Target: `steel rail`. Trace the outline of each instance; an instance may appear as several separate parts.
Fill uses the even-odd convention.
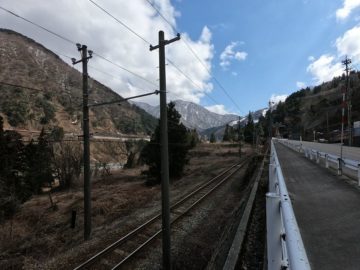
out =
[[[161,214],[157,214],[157,215],[148,220],[116,241],[97,253],[81,264],[73,269],[76,270],[84,269],[88,266],[93,264],[99,260],[104,256],[109,253],[129,239],[134,236],[139,232],[146,228],[148,226],[152,224],[161,217]],[[240,167],[236,169],[235,172],[239,169],[244,165],[246,161],[242,161],[241,163],[238,163],[226,169],[218,175],[214,177],[206,182],[199,185],[191,192],[181,199],[175,203],[171,205],[170,210],[172,210],[176,207],[180,205],[196,194],[210,185],[215,181],[227,173],[235,167],[237,166]],[[153,236],[155,238],[158,234]],[[135,253],[139,251],[134,250]],[[149,242],[153,241],[151,239]],[[161,232],[156,233],[162,233]]]
[[[235,167],[235,166],[239,166],[232,172],[218,183],[202,196],[194,202],[181,213],[171,221],[171,225],[172,224],[179,220],[187,214],[191,210],[206,198],[214,191],[225,182],[243,166],[233,165],[231,169]],[[151,242],[159,235],[162,233],[162,229],[160,229],[154,234],[146,241],[137,248],[120,262],[115,266],[110,270],[114,270],[119,269],[119,268],[147,245]]]

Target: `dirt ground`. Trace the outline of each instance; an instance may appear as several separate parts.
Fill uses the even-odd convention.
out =
[[[67,191],[53,193],[53,199],[59,208],[55,211],[51,209],[49,199],[47,195],[36,196],[24,204],[14,218],[0,225],[0,269],[71,269],[121,236],[132,228],[136,227],[140,222],[160,211],[160,186],[148,187],[144,184],[146,179],[141,174],[142,168],[121,170],[102,180],[94,179],[92,187],[92,237],[90,241],[83,241],[83,194],[81,186]],[[190,152],[190,163],[185,167],[184,177],[175,181],[171,185],[171,201],[175,200],[198,184],[216,175],[225,168],[239,160],[237,145],[223,144],[200,144]],[[229,201],[228,209],[217,211],[213,217],[221,223],[233,210],[231,206],[235,199],[223,192],[218,199],[213,201],[214,206],[218,200]],[[175,244],[174,249],[181,250],[175,255],[174,266],[178,269],[184,269],[180,258],[192,252],[180,249]],[[71,213],[75,210],[77,214],[76,225],[74,229],[70,228]],[[186,229],[181,228],[175,229],[175,235],[187,233]],[[243,151],[250,152],[250,148],[243,148]],[[211,256],[208,250],[204,256]],[[235,191],[240,189],[234,186]]]

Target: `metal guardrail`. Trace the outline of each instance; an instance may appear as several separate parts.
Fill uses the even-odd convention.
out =
[[[269,169],[269,191],[266,195],[267,230],[267,244],[268,266],[268,270],[290,269],[293,270],[311,270],[310,266],[298,227],[286,186],[273,141],[271,141],[271,151]]]
[[[290,148],[300,153],[304,153],[305,157],[309,158],[310,160],[314,160],[318,163],[320,163],[320,157],[324,160],[326,169],[329,168],[331,163],[335,164],[335,167],[337,170],[338,175],[342,175],[344,167],[350,170],[354,171],[357,176],[358,186],[360,186],[360,160],[355,160],[344,158],[339,157],[341,156],[331,154],[324,152],[308,147],[306,147],[299,142],[299,144],[296,144],[290,141],[283,139],[278,139],[277,141]]]

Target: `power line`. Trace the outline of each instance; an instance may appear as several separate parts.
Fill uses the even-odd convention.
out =
[[[168,62],[176,69],[186,78],[197,88],[201,89],[203,87],[201,87],[197,84],[187,75],[176,65],[171,60],[167,59]],[[214,102],[215,105],[220,103],[218,102],[217,101],[205,91],[203,93]]]
[[[93,55],[95,55],[107,62],[112,64],[117,67],[143,80],[144,81],[157,87],[157,85],[153,82],[138,74],[118,64],[112,61],[97,53],[93,52]]]
[[[174,32],[179,33],[179,31],[177,31],[177,30],[169,21],[169,19],[168,21],[164,15],[163,17],[163,15],[153,3],[148,0],[146,0],[153,8],[162,18],[172,29]]]
[[[43,26],[36,23],[17,14],[1,6],[0,5],[0,9],[1,9],[16,17],[17,17],[37,27],[61,39],[65,41],[74,45],[77,43],[73,41]],[[113,64],[121,69],[126,71],[135,76],[151,84],[155,85],[156,84],[150,81],[138,74],[126,68],[119,65],[99,54],[94,52],[93,54],[96,55],[106,61]],[[128,30],[132,32],[147,43],[150,44],[149,42],[144,39],[134,31],[130,28],[124,24],[123,24]],[[72,59],[69,56],[58,52],[58,54],[59,54],[67,58]],[[100,8],[102,8],[98,5],[94,2],[95,1],[88,0]],[[116,18],[110,14],[108,15],[114,18]],[[104,12],[108,13],[107,11],[103,10]]]
[[[24,86],[10,83],[5,82],[1,81],[0,80],[0,85],[3,85],[15,87],[26,89],[29,89],[30,90],[43,92],[44,90],[39,89],[31,87]]]
[[[94,2],[93,0],[88,0],[101,10],[109,16],[115,20],[136,36],[146,43],[150,45],[150,42],[140,35],[134,30],[131,28],[125,23],[116,17],[99,5]],[[166,58],[167,61],[176,68],[176,70],[182,74],[187,79],[196,87],[200,89],[202,88],[195,84],[193,80],[187,75],[177,66],[168,58]],[[152,5],[153,7],[160,15],[171,27],[174,30],[176,30],[171,24],[156,8],[152,3],[148,1],[148,3]],[[120,68],[125,70],[129,72],[129,70],[110,61],[98,55],[100,57],[107,61],[112,63]],[[219,102],[216,101],[210,96],[205,92],[204,92],[206,96],[208,96],[211,100],[215,102],[215,104]],[[138,77],[139,77],[144,80],[145,79],[137,74],[133,74]]]
[[[29,23],[55,36],[67,42],[72,44],[76,44],[75,42],[43,26],[36,23],[17,14],[1,6],[0,5],[0,9],[4,10],[4,11]],[[155,83],[132,71],[110,60],[99,54],[94,52],[93,54],[104,60],[133,75],[152,85],[158,87]],[[128,26],[103,8],[93,1],[89,0],[92,3],[118,22],[135,35],[149,45],[151,43],[138,34]],[[176,65],[176,68],[174,64],[171,60],[167,59],[178,71],[182,74],[193,84],[194,84],[193,80],[180,69]],[[204,92],[210,99],[216,103],[219,103],[205,92]],[[67,58],[71,59],[71,57],[67,55],[57,52],[61,55]],[[15,86],[29,89],[29,87],[24,87],[16,85]],[[192,53],[196,55],[195,52]],[[163,19],[165,20],[165,16]],[[171,94],[175,95],[174,93]],[[188,48],[191,49],[191,47]]]
[[[11,83],[0,81],[0,85],[2,85],[14,87],[25,89],[26,89],[39,92],[44,93],[44,89],[41,89],[30,87],[25,86]],[[82,97],[71,96],[69,95],[71,94],[67,92],[63,92],[63,93],[68,94],[71,98],[82,100]],[[96,102],[96,100],[90,99],[88,99],[94,102]],[[77,105],[77,104],[74,105],[79,106],[82,104]]]
[[[200,58],[195,51],[191,48],[190,44],[183,39],[181,39],[193,55],[200,63],[211,77],[212,78],[213,78],[216,83],[220,88],[226,95],[230,100],[239,110],[240,111],[242,111],[235,101],[234,100],[229,94],[227,91],[215,76],[212,75],[211,72],[206,65]],[[153,3],[150,2],[150,0],[146,0],[151,6],[167,24],[172,28],[174,32],[179,32],[166,18]]]
[[[120,24],[135,35],[149,45],[150,45],[150,42],[148,41],[136,32],[133,30],[126,24],[114,16],[108,11],[106,10],[98,4],[92,0],[89,0],[89,2],[90,2],[105,13],[112,18],[117,22]]]
[[[50,30],[34,22],[19,15],[1,6],[0,5],[0,9],[6,12],[23,20],[37,27],[42,29],[47,32],[69,43],[75,45],[73,44],[77,44],[76,43],[68,38],[65,37]]]
[[[130,73],[135,76],[136,76],[155,86],[157,85],[154,83],[153,83],[140,75],[123,67],[104,57],[98,54],[93,52],[93,54],[98,56],[100,58]],[[101,70],[91,65],[88,65],[90,68],[108,76],[116,79],[119,78],[114,75],[107,72]],[[73,58],[69,56],[61,53],[57,51],[55,51],[56,53],[69,59],[71,59]],[[145,90],[138,87],[135,88],[139,89],[145,91]],[[114,90],[113,92],[117,94]]]

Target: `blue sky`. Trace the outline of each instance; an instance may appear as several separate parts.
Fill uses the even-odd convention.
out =
[[[272,95],[289,94],[299,89],[299,85],[304,84],[308,86],[315,85],[320,81],[316,75],[307,70],[310,64],[309,57],[313,57],[316,59],[325,54],[337,55],[337,50],[335,44],[336,39],[343,35],[346,31],[359,24],[358,17],[360,9],[354,9],[346,19],[338,19],[335,12],[344,6],[344,1],[338,0],[326,0],[308,1],[300,0],[266,1],[261,0],[243,1],[230,0],[226,1],[198,1],[182,0],[174,3],[176,9],[180,11],[181,15],[177,20],[180,29],[186,29],[194,38],[198,35],[204,25],[208,26],[212,33],[212,39],[215,49],[213,61],[213,73],[221,82],[242,109],[242,113],[264,107]],[[220,65],[220,53],[232,42],[239,42],[234,50],[248,53],[246,59],[240,61],[232,60],[226,71]],[[215,85],[213,96],[224,104],[228,110],[233,111],[237,109]],[[207,103],[206,96],[202,103]]]
[[[85,44],[97,54],[89,62],[89,74],[125,97],[141,94],[157,89],[158,81],[158,56],[156,51],[149,52],[149,44],[157,44],[158,31],[164,29],[167,39],[176,35],[175,27],[182,33],[182,40],[167,46],[167,82],[169,99],[182,99],[198,103],[218,113],[230,112],[244,115],[250,110],[255,110],[266,107],[270,99],[279,100],[304,86],[314,86],[342,73],[341,61],[347,55],[353,60],[352,68],[357,69],[360,62],[360,0],[278,0],[274,1],[254,0],[250,1],[228,0],[224,1],[152,0],[115,1],[107,0],[64,0],[60,1],[36,0],[23,1],[19,0],[0,1],[0,6],[9,10],[51,30],[73,41]],[[34,39],[60,55],[63,60],[70,64],[69,57],[79,57],[75,46],[48,33],[0,9],[0,27],[12,29]],[[155,105],[160,101],[157,96],[151,96],[140,100]],[[173,28],[160,16],[156,9],[174,26]],[[124,67],[140,76],[137,77],[118,66]],[[223,91],[214,78],[223,86],[231,99]],[[103,60],[98,54],[112,61],[115,65]],[[108,11],[113,17],[105,13],[99,6]],[[189,47],[197,54],[195,58]]]

